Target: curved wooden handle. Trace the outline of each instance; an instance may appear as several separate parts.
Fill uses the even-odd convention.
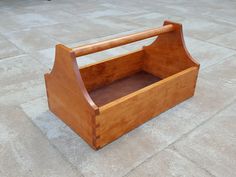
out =
[[[144,31],[142,32],[137,33],[122,37],[109,40],[91,44],[77,47],[72,49],[73,52],[75,53],[76,57],[85,55],[101,51],[112,48],[127,44],[134,42],[152,37],[165,33],[170,32],[175,30],[174,25],[170,24],[169,24],[162,27]]]

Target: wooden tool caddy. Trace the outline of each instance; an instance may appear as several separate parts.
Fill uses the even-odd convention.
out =
[[[191,57],[186,48],[184,43],[181,24],[165,21],[163,27],[158,28],[106,41],[77,47],[72,49],[61,45],[56,45],[56,55],[54,65],[52,71],[45,76],[48,101],[50,110],[69,126],[87,142],[92,147],[97,150],[164,111],[193,96],[199,69],[199,64]],[[78,57],[130,43],[159,35],[157,39],[151,44],[136,51],[79,68],[76,61],[76,57]]]

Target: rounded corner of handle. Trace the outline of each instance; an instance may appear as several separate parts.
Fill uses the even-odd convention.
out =
[[[163,26],[164,24],[164,26],[167,25],[172,25],[176,27],[182,27],[182,24],[177,22],[174,22],[170,20],[164,20]]]

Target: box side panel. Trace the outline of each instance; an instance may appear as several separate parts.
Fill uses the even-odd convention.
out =
[[[192,96],[193,96],[198,72],[198,67],[192,67],[172,76],[151,85],[115,101],[107,104],[100,108],[100,115],[96,117],[97,122],[100,124],[99,128],[96,130],[99,137],[96,142],[97,146],[101,147],[123,135],[125,133],[131,130],[157,115],[183,101]]]
[[[83,80],[85,86],[88,91],[90,91],[97,88],[110,83],[114,81],[130,75],[135,73],[141,70],[142,68],[142,60],[143,52],[144,51],[141,50],[134,52],[118,57],[108,60],[93,64],[86,67],[80,68],[80,73]]]
[[[144,59],[144,65],[143,69],[148,72],[152,73],[154,75],[163,79],[186,69],[194,66],[198,67],[199,66],[192,57],[191,57],[186,48],[184,42],[181,25],[175,25],[176,29],[175,31],[168,33],[160,35],[152,44],[146,47],[144,47],[144,54],[145,52]]]
[[[46,74],[45,79],[47,90],[49,109],[66,124],[71,128],[85,140],[88,144],[94,148],[94,142],[95,138],[93,136],[94,132],[93,125],[93,118],[89,111],[87,107],[82,100],[81,96],[67,88],[66,86],[59,83],[54,79],[50,78],[50,74]]]

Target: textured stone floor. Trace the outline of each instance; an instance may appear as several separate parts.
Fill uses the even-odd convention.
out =
[[[230,0],[202,0],[198,1],[180,0],[155,0],[149,1],[145,0],[50,0],[0,0],[0,177],[72,177],[76,176],[93,177],[143,177],[148,176],[157,177],[175,176],[214,177],[236,177],[236,1]],[[164,19],[175,21],[183,24],[186,44],[190,52],[200,63],[201,67],[195,96],[190,99],[155,118],[98,151],[93,150],[64,124],[48,111],[43,76],[52,66],[53,62],[55,44],[61,43],[72,46],[128,34],[145,29],[162,25]],[[77,59],[80,66],[100,60],[104,58],[128,52],[152,41],[152,39],[102,52]]]

